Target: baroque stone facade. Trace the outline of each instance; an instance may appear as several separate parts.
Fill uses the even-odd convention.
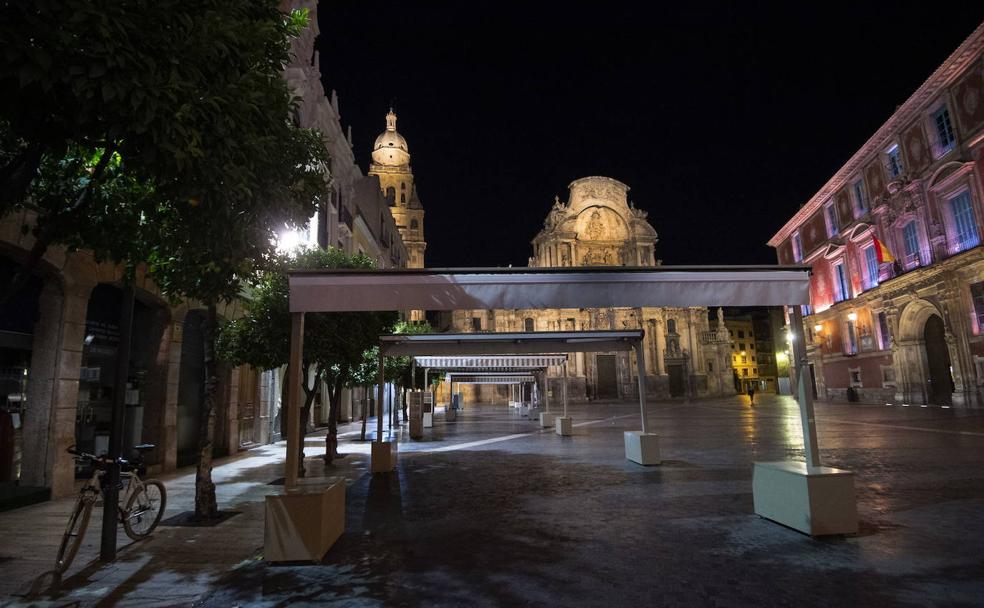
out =
[[[821,398],[879,403],[896,401],[915,404],[979,404],[984,386],[984,249],[981,245],[984,221],[984,24],[974,32],[783,227],[768,243],[777,249],[779,263],[812,265],[811,304],[803,318],[809,358],[815,372],[817,394]],[[882,243],[894,261],[878,253]]]
[[[452,312],[443,329],[457,332],[562,331],[644,329],[646,333],[644,344],[647,394],[659,398],[733,394],[730,341],[721,314],[713,325],[709,320],[707,307],[673,308],[557,309],[545,310],[461,310]],[[628,199],[629,186],[608,177],[586,177],[570,183],[568,203],[556,199],[545,220],[544,227],[533,239],[534,254],[528,262],[531,267],[618,266],[654,266],[659,263],[655,257],[656,231],[647,220],[647,213],[634,207]],[[638,395],[638,386],[634,379],[635,355],[627,353],[571,353],[568,365],[568,395],[571,400],[628,398]],[[465,399],[492,400],[493,387],[465,386]],[[554,395],[559,395],[564,372],[559,367],[548,370],[550,387]]]

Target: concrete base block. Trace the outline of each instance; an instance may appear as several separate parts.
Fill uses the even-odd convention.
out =
[[[653,433],[644,433],[640,431],[628,431],[624,433],[625,455],[627,460],[643,465],[657,465],[661,464],[661,455],[658,435]]]
[[[321,491],[265,496],[264,559],[271,562],[292,561],[320,561],[344,531],[345,525],[345,480],[340,480]]]
[[[426,412],[422,414],[423,418],[423,428],[433,428],[433,412]]]
[[[529,410],[529,416],[531,420],[538,420],[542,411],[541,408],[535,407],[531,407]]]
[[[756,514],[812,536],[855,534],[858,530],[858,521],[853,472],[829,467],[808,468],[804,462],[763,462],[754,464],[753,477],[753,491],[754,509]]]
[[[373,441],[371,445],[371,473],[389,472],[395,470],[397,459],[397,441]]]
[[[541,427],[546,428],[553,427],[555,423],[556,414],[552,412],[541,412],[539,418]]]
[[[555,433],[562,436],[568,436],[572,435],[572,418],[569,416],[557,416],[555,419]]]

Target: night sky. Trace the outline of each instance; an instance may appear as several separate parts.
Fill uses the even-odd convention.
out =
[[[531,244],[557,194],[566,201],[568,183],[583,176],[604,175],[626,182],[635,205],[646,210],[659,235],[656,254],[666,264],[772,264],[777,258],[766,242],[879,127],[984,18],[984,2],[873,3],[865,5],[826,2],[782,5],[682,2],[675,5],[595,2],[588,5],[562,3],[564,13],[556,13],[544,3],[320,2],[321,64],[326,90],[338,90],[343,125],[352,125],[357,163],[367,171],[373,139],[385,128],[384,116],[392,100],[399,118],[398,130],[407,138],[419,194],[426,210],[427,266],[526,266]]]

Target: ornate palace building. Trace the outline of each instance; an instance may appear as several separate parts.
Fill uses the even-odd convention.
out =
[[[984,251],[981,246],[984,214],[984,182],[984,24],[965,41],[769,241],[782,264],[810,264],[813,269],[810,310],[804,320],[810,360],[814,368],[818,396],[831,399],[922,404],[978,403],[984,378]]]
[[[731,368],[731,348],[727,330],[720,315],[712,328],[706,307],[674,308],[558,309],[554,310],[455,310],[442,324],[442,330],[461,332],[551,331],[566,330],[644,329],[648,394],[658,397],[677,397],[734,394],[734,386]],[[632,206],[627,197],[629,186],[608,177],[586,177],[570,183],[568,203],[556,199],[546,218],[544,227],[533,240],[534,254],[528,262],[531,267],[616,266],[656,266],[655,249],[657,233],[647,220],[647,213]],[[568,356],[568,394],[571,399],[606,399],[629,398],[639,390],[630,371],[635,369],[634,354],[622,353],[575,353]],[[563,376],[562,369],[551,369],[548,374],[553,395],[559,395]],[[466,389],[466,399],[490,400],[492,388],[475,386],[470,394]]]

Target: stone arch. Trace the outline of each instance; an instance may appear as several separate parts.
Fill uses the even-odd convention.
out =
[[[900,316],[896,339],[899,343],[922,340],[923,333],[927,320],[934,314],[943,318],[943,314],[936,305],[926,300],[916,299],[909,303],[904,307]]]
[[[897,389],[896,398],[913,403],[926,404],[935,399],[939,401],[939,391],[932,386],[931,375],[940,376],[934,365],[935,361],[930,362],[928,350],[934,350],[932,343],[927,350],[927,324],[933,320],[943,327],[943,345],[934,345],[943,349],[943,353],[948,356],[953,372],[951,379],[956,379],[958,386],[951,387],[960,391],[959,380],[962,376],[959,366],[959,361],[947,318],[940,306],[928,300],[922,299],[914,299],[905,306],[901,312],[893,346],[893,363],[897,376]],[[943,380],[938,378],[934,381],[938,384]]]
[[[579,213],[576,220],[576,229],[579,240],[610,241],[625,241],[629,239],[631,233],[624,217],[616,211],[607,206],[599,205],[593,205],[586,208]]]

